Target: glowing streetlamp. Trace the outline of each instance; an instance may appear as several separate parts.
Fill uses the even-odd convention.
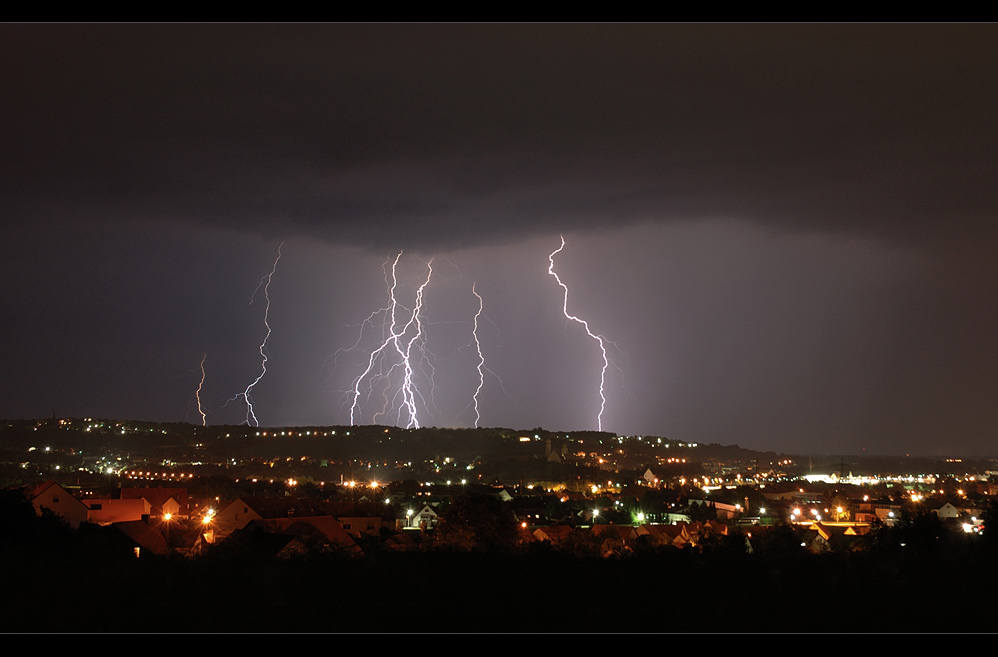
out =
[[[206,542],[210,544],[213,543],[214,536],[214,532],[211,527],[215,513],[214,509],[210,508],[206,510],[201,522],[203,526],[203,531],[202,533]]]

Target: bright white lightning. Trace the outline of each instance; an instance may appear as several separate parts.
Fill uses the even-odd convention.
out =
[[[403,372],[401,387],[395,398],[401,397],[398,418],[400,424],[404,423],[407,428],[420,428],[417,413],[417,399],[425,405],[425,400],[415,384],[412,360],[414,346],[422,352],[424,339],[421,314],[424,290],[432,278],[432,258],[427,264],[426,280],[417,288],[414,307],[410,312],[402,307],[397,298],[398,283],[397,268],[403,252],[399,252],[392,264],[390,282],[386,273],[389,295],[389,306],[373,313],[364,321],[365,325],[380,313],[385,312],[385,323],[389,324],[387,332],[383,329],[381,344],[371,352],[366,369],[355,379],[352,391],[353,397],[350,412],[350,423],[354,426],[358,412],[362,382],[370,376],[372,380],[386,378],[400,366]],[[384,372],[384,361],[393,346],[400,360]],[[377,374],[373,373],[377,363],[381,369]],[[386,390],[386,412],[388,403]]]
[[[549,255],[549,274],[554,277],[564,291],[563,314],[569,319],[582,325],[589,336],[599,344],[603,359],[603,367],[601,373],[599,392],[601,400],[600,410],[597,419],[598,430],[602,432],[602,417],[606,403],[606,399],[604,391],[606,374],[609,367],[609,360],[603,336],[595,334],[591,331],[587,322],[569,313],[567,308],[568,296],[568,287],[562,281],[554,269],[554,256],[563,250],[566,244],[563,236],[561,236],[561,246]]]
[[[395,334],[395,345],[404,365],[404,376],[402,388],[403,400],[404,405],[409,409],[409,422],[408,427],[419,428],[416,412],[415,399],[417,391],[412,380],[413,372],[410,359],[413,345],[423,337],[420,312],[422,307],[424,289],[428,284],[432,275],[432,258],[427,264],[427,277],[423,284],[417,289],[416,298],[411,320],[401,335]],[[417,329],[403,351],[401,347],[400,338],[413,323]],[[394,324],[394,308],[393,310],[393,326]]]
[[[351,347],[338,349],[332,357],[334,371],[338,366],[338,361],[341,354],[355,351],[359,349],[364,337],[364,329],[370,325],[373,329],[376,325],[375,318],[381,315],[381,336],[384,341],[386,334],[387,317],[391,311],[391,303],[387,306],[374,311],[359,325],[360,329],[357,341]],[[391,295],[393,284],[390,280],[390,276],[387,263],[392,262],[390,258],[383,265],[386,287]],[[396,259],[392,269],[393,274],[401,253]]]
[[[372,371],[376,362],[392,342],[395,331],[395,308],[397,304],[395,296],[395,290],[397,286],[397,266],[402,254],[401,250],[392,264],[390,283],[386,269],[386,283],[388,287],[390,300],[388,307],[371,313],[361,326],[361,336],[353,348],[358,346],[363,335],[363,327],[377,315],[384,312],[386,322],[389,315],[392,319],[390,330],[391,334],[378,348],[371,352],[367,367],[362,374],[355,379],[353,389],[353,400],[350,411],[350,424],[355,426],[355,413],[359,410],[360,384]],[[384,325],[381,332],[384,339]]]
[[[479,402],[478,398],[484,384],[484,375],[483,371],[485,359],[482,353],[481,346],[478,335],[478,322],[483,310],[483,298],[477,293],[475,284],[473,283],[472,288],[472,292],[479,302],[479,307],[474,317],[473,336],[478,357],[477,370],[479,382],[473,397],[475,414],[476,418],[475,423],[475,428],[478,428],[480,420]]]
[[[467,405],[475,412],[475,429],[480,426],[481,418],[479,401],[485,380],[484,374],[487,373],[495,377],[500,389],[505,396],[515,404],[516,402],[506,391],[502,380],[497,373],[485,365],[485,359],[479,335],[480,320],[484,319],[493,325],[498,333],[498,327],[484,313],[484,302],[482,297],[477,291],[477,282],[471,281],[471,292],[478,301],[478,307],[473,316],[472,339],[468,344],[458,349],[463,352],[465,348],[474,347],[477,360],[475,367],[478,377],[478,382],[471,402]],[[455,263],[449,262],[462,280],[467,280]],[[432,362],[427,361],[431,370],[433,370]]]
[[[200,364],[201,372],[202,376],[195,394],[199,412],[202,418],[202,426],[206,426],[206,415],[203,410],[200,395],[205,379],[205,372],[204,365],[206,358],[206,353],[205,353]]]
[[[269,288],[273,276],[276,272],[277,266],[281,258],[281,250],[284,245],[283,241],[278,248],[278,253],[270,273],[262,277],[250,300],[251,305],[257,293],[263,287],[265,300],[264,323],[266,330],[265,336],[259,347],[259,352],[262,359],[260,373],[253,382],[249,384],[242,394],[247,406],[246,424],[258,427],[259,422],[256,416],[252,401],[251,393],[253,389],[260,381],[266,373],[268,358],[265,348],[271,334],[271,328],[269,324],[269,311],[270,307]]]

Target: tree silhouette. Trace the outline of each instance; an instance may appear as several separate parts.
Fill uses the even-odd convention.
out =
[[[467,494],[453,500],[442,515],[435,531],[437,547],[463,551],[488,551],[511,550],[515,545],[518,537],[515,520],[512,514],[496,497]]]

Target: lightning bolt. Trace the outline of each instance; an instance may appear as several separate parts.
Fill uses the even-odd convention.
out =
[[[421,362],[427,362],[421,313],[423,306],[424,291],[433,276],[432,259],[426,263],[427,269],[426,278],[416,290],[415,302],[411,312],[404,308],[398,299],[398,264],[402,256],[401,250],[392,262],[390,275],[386,272],[386,282],[389,294],[389,306],[371,313],[365,321],[361,330],[377,316],[383,313],[382,341],[370,354],[366,369],[354,380],[350,413],[350,424],[355,425],[359,414],[362,383],[367,379],[368,383],[365,389],[370,391],[375,385],[384,380],[387,386],[392,373],[401,368],[402,378],[398,391],[390,401],[385,388],[385,408],[377,416],[386,413],[391,402],[398,402],[398,423],[409,428],[419,428],[417,401],[426,409],[427,405],[414,380],[415,370],[412,364],[414,347],[421,357]],[[385,370],[389,357],[393,349],[399,359]],[[360,344],[361,336],[353,348]],[[431,388],[433,378],[431,373]]]
[[[474,408],[476,418],[474,427],[478,428],[480,420],[479,402],[478,398],[484,384],[484,375],[483,371],[485,360],[481,350],[481,346],[478,335],[478,321],[483,311],[484,304],[482,298],[477,292],[475,283],[472,284],[472,294],[478,299],[479,305],[478,309],[474,317],[473,330],[473,337],[478,357],[478,362],[476,367],[479,381],[473,398]]]
[[[392,263],[390,278],[386,268],[386,282],[389,292],[389,303],[388,307],[372,312],[361,326],[361,335],[354,347],[358,346],[363,337],[363,327],[379,314],[384,313],[385,317],[385,324],[391,316],[390,336],[382,342],[380,346],[371,352],[367,367],[362,374],[355,379],[353,389],[353,400],[350,410],[350,424],[355,426],[355,415],[359,410],[359,400],[361,393],[360,389],[361,383],[373,370],[376,362],[380,359],[394,338],[396,317],[395,311],[397,304],[395,293],[397,286],[397,267],[402,255],[401,250]],[[382,327],[382,337],[384,338],[385,331]]]
[[[381,332],[382,340],[385,340],[386,332],[387,318],[391,310],[391,305],[387,306],[374,311],[367,316],[359,326],[359,333],[357,341],[350,347],[337,349],[335,353],[328,360],[333,360],[331,370],[336,370],[339,365],[339,359],[342,354],[353,352],[361,349],[361,342],[363,341],[365,329],[369,326],[372,328],[376,328],[376,318],[380,315],[382,316],[381,325]],[[386,289],[391,290],[393,284],[389,279],[390,276],[388,268],[388,264],[393,261],[389,258],[383,265],[383,269],[385,277]],[[398,261],[396,258],[395,262],[397,266]],[[395,266],[393,265],[393,273]]]
[[[417,341],[421,341],[423,333],[421,318],[421,312],[423,300],[423,293],[432,275],[432,258],[427,264],[427,276],[425,281],[417,290],[415,303],[411,319],[401,334],[395,334],[394,338],[395,346],[404,364],[404,375],[402,388],[403,400],[404,405],[409,409],[409,428],[420,428],[416,415],[415,398],[418,393],[412,380],[413,372],[410,358],[413,346]],[[415,325],[415,332],[407,344],[404,351],[401,346],[400,336],[405,334],[411,325]]]
[[[603,359],[603,366],[601,373],[599,391],[601,402],[600,410],[597,419],[598,430],[602,432],[602,416],[605,409],[606,399],[604,390],[606,374],[610,364],[603,336],[593,333],[589,327],[588,322],[569,313],[567,307],[569,290],[567,286],[560,278],[554,269],[554,257],[565,248],[566,243],[563,236],[561,236],[561,246],[549,255],[549,268],[548,272],[564,290],[563,312],[566,318],[582,325],[589,336],[599,344]]]
[[[260,381],[266,373],[268,358],[265,348],[271,334],[271,328],[269,324],[269,311],[270,307],[269,288],[273,276],[276,272],[277,266],[281,258],[281,251],[284,241],[278,248],[278,253],[270,273],[262,277],[250,300],[251,305],[262,286],[265,299],[264,324],[266,331],[265,336],[258,349],[262,359],[260,373],[253,382],[248,385],[244,392],[237,396],[242,396],[246,402],[247,408],[246,421],[247,425],[258,427],[259,423],[255,413],[251,395],[252,390]]]
[[[516,404],[516,400],[511,397],[506,391],[502,380],[497,373],[485,365],[485,359],[479,335],[480,319],[484,319],[493,325],[498,333],[498,326],[484,314],[484,302],[482,297],[477,291],[477,285],[476,281],[471,281],[471,293],[478,301],[478,307],[473,317],[472,336],[472,341],[458,349],[462,351],[473,346],[477,360],[475,367],[478,377],[478,383],[472,397],[472,401],[465,410],[469,407],[474,411],[475,417],[474,427],[479,428],[481,418],[479,400],[485,379],[485,373],[492,375],[498,383],[501,391],[509,400]],[[454,263],[450,263],[462,280],[468,280]]]
[[[205,353],[200,364],[201,372],[202,376],[195,394],[198,407],[198,411],[202,417],[202,426],[206,426],[206,415],[202,407],[200,395],[205,379],[205,372],[204,365],[206,358],[206,353]]]

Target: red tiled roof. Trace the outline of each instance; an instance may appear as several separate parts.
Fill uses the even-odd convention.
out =
[[[171,497],[179,504],[181,515],[187,515],[189,511],[188,493],[186,488],[167,488],[121,488],[121,499],[144,499],[149,502],[153,514],[161,514],[163,506]]]

